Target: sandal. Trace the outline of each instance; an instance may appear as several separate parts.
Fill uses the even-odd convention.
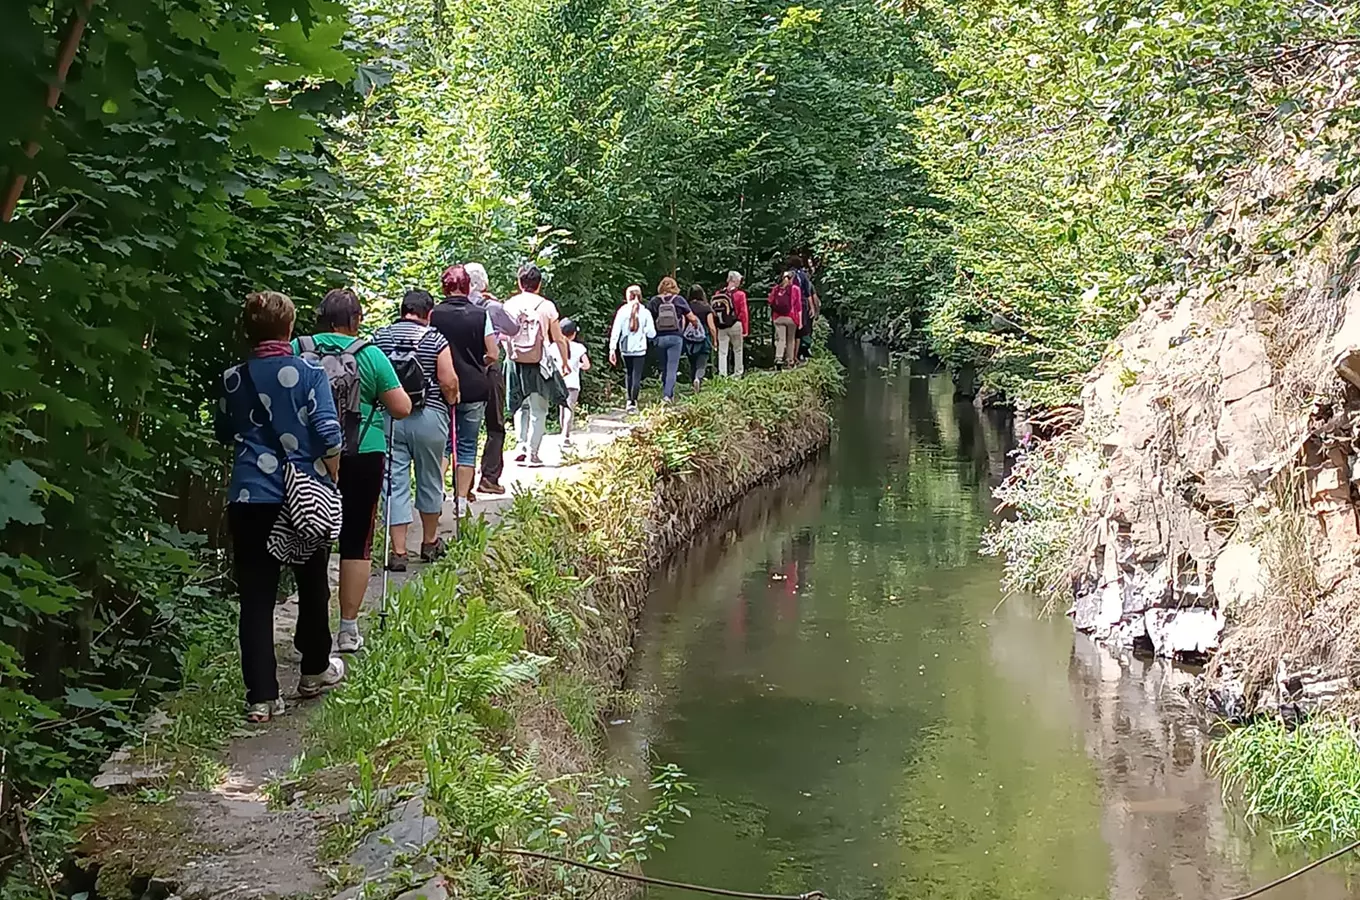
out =
[[[434,562],[445,554],[446,550],[446,544],[442,538],[437,538],[435,542],[428,544],[422,543],[420,553],[421,562],[429,563]]]
[[[247,723],[258,724],[266,724],[273,718],[284,714],[286,707],[282,698],[276,698],[275,700],[247,705],[246,717]]]

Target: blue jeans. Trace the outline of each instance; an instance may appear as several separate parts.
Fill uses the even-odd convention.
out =
[[[485,415],[486,401],[459,403],[455,408],[456,466],[475,467],[479,432]]]
[[[392,467],[388,475],[391,504],[389,525],[403,525],[413,522],[411,475],[411,466],[415,466],[415,507],[420,513],[437,514],[442,511],[443,497],[442,465],[449,431],[449,415],[446,407],[432,404],[404,419],[391,422],[392,448]]]
[[[674,395],[677,376],[684,340],[679,334],[661,334],[656,337],[654,343],[661,357],[662,367],[663,396],[667,399],[672,399]]]

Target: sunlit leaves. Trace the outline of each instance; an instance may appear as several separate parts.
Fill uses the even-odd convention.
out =
[[[951,202],[949,242],[958,262],[954,288],[941,294],[929,325],[936,347],[955,360],[988,364],[992,387],[1050,402],[1071,399],[1082,375],[1135,310],[1147,286],[1185,275],[1188,265],[1204,268],[1204,277],[1220,281],[1258,255],[1287,251],[1325,212],[1325,204],[1308,205],[1309,190],[1293,191],[1285,222],[1264,231],[1256,246],[1244,245],[1212,220],[1237,179],[1265,164],[1292,167],[1291,154],[1310,146],[1336,153],[1334,169],[1321,165],[1309,174],[1323,180],[1357,175],[1353,142],[1340,127],[1351,104],[1328,105],[1353,57],[1338,53],[1357,24],[1355,9],[1290,4],[1279,0],[1156,2],[1135,9],[1109,0],[1062,6],[1020,0],[1006,4],[928,4],[934,21],[923,37],[950,87],[925,109],[919,133],[936,188]],[[1211,260],[1191,260],[1181,250],[1187,228],[1217,228],[1201,246],[1222,250]],[[997,313],[1021,326],[1019,334],[995,334],[988,322]],[[1059,340],[1058,335],[1077,335],[1076,345]]]
[[[353,202],[322,149],[322,122],[344,110],[355,70],[343,46],[348,21],[341,5],[308,1],[130,0],[96,5],[60,104],[50,118],[15,220],[4,227],[0,278],[0,528],[8,555],[0,557],[0,746],[10,748],[1,788],[24,803],[62,774],[87,775],[158,693],[173,684],[184,645],[218,601],[223,556],[202,537],[220,529],[221,451],[208,440],[205,412],[218,372],[241,352],[237,330],[240,297],[267,286],[292,294],[305,317],[310,303],[341,277]],[[16,31],[28,53],[4,54],[1,95],[8,115],[0,123],[0,147],[15,153],[32,133],[28,110],[45,99],[66,13],[38,0],[19,6],[38,28]],[[35,836],[45,863],[61,856],[63,839]],[[43,810],[44,821],[69,823],[63,811]],[[81,716],[80,728],[56,727]]]

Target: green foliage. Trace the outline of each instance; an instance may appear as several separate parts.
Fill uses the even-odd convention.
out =
[[[1354,136],[1357,104],[1337,90],[1355,72],[1357,57],[1345,50],[1357,26],[1357,10],[1263,0],[1117,3],[1100,0],[1067,4],[1021,0],[1009,3],[928,3],[918,15],[918,38],[938,67],[947,89],[922,110],[917,135],[933,187],[948,204],[949,247],[956,265],[951,284],[933,304],[927,328],[935,348],[953,362],[985,365],[990,387],[1043,403],[1074,400],[1081,375],[1095,363],[1149,289],[1190,273],[1214,283],[1305,249],[1360,171]],[[1246,241],[1234,214],[1254,209],[1276,213],[1274,226]],[[1284,168],[1290,176],[1264,186],[1242,181],[1260,164]],[[1293,168],[1293,155],[1304,150],[1321,163],[1303,172]],[[1184,239],[1195,231],[1200,240],[1189,248]]]
[[[225,458],[204,427],[218,374],[240,351],[236,327],[240,299],[250,290],[270,286],[306,300],[333,283],[346,262],[346,191],[332,173],[324,143],[327,119],[343,109],[356,70],[341,41],[347,26],[344,6],[322,0],[95,3],[58,109],[46,116],[43,105],[75,3],[35,1],[5,5],[0,17],[8,48],[0,65],[5,118],[0,125],[0,186],[27,173],[27,187],[13,220],[0,227],[0,518],[6,552],[0,559],[0,788],[36,827],[68,821],[86,802],[83,790],[44,791],[62,777],[86,778],[162,692],[177,685],[188,647],[209,629],[225,587],[217,542]],[[0,878],[14,863],[14,819],[6,814],[0,832]],[[42,864],[59,862],[64,846],[40,846]],[[30,139],[42,147],[31,161],[22,150]]]
[[[1040,445],[1018,456],[1010,474],[994,493],[1002,511],[1009,513],[983,535],[982,552],[1005,558],[1004,585],[1007,591],[1037,593],[1049,606],[1070,595],[1072,567],[1089,510],[1089,497],[1081,480],[1074,473],[1084,464],[1096,465],[1069,442],[1059,440]]]
[[[1278,720],[1268,719],[1233,730],[1214,744],[1211,759],[1212,768],[1223,781],[1225,791],[1240,796],[1248,817],[1270,824],[1276,837],[1288,843],[1347,841],[1360,837],[1360,749],[1354,729],[1342,719],[1323,719],[1307,722],[1292,730]]]
[[[366,0],[358,4],[373,67],[390,74],[391,82],[374,87],[362,112],[345,121],[345,166],[375,199],[361,250],[366,278],[389,298],[413,282],[430,286],[438,269],[457,258],[485,260],[496,292],[509,293],[514,265],[533,256],[550,271],[549,293],[594,336],[603,334],[627,284],[637,281],[650,291],[664,273],[713,288],[729,268],[745,271],[753,294],[760,295],[788,252],[804,247],[819,259],[827,307],[859,327],[878,327],[885,303],[894,307],[890,334],[909,332],[910,313],[933,278],[917,245],[931,246],[915,205],[929,205],[920,168],[912,158],[906,124],[911,103],[928,92],[932,77],[897,18],[872,2],[800,6],[773,2],[589,0],[407,0],[397,3]]]

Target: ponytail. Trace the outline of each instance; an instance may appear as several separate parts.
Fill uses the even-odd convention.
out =
[[[641,286],[633,285],[627,288],[626,297],[631,307],[631,311],[629,323],[629,332],[634,333],[638,331],[640,326],[639,315],[641,303]]]

